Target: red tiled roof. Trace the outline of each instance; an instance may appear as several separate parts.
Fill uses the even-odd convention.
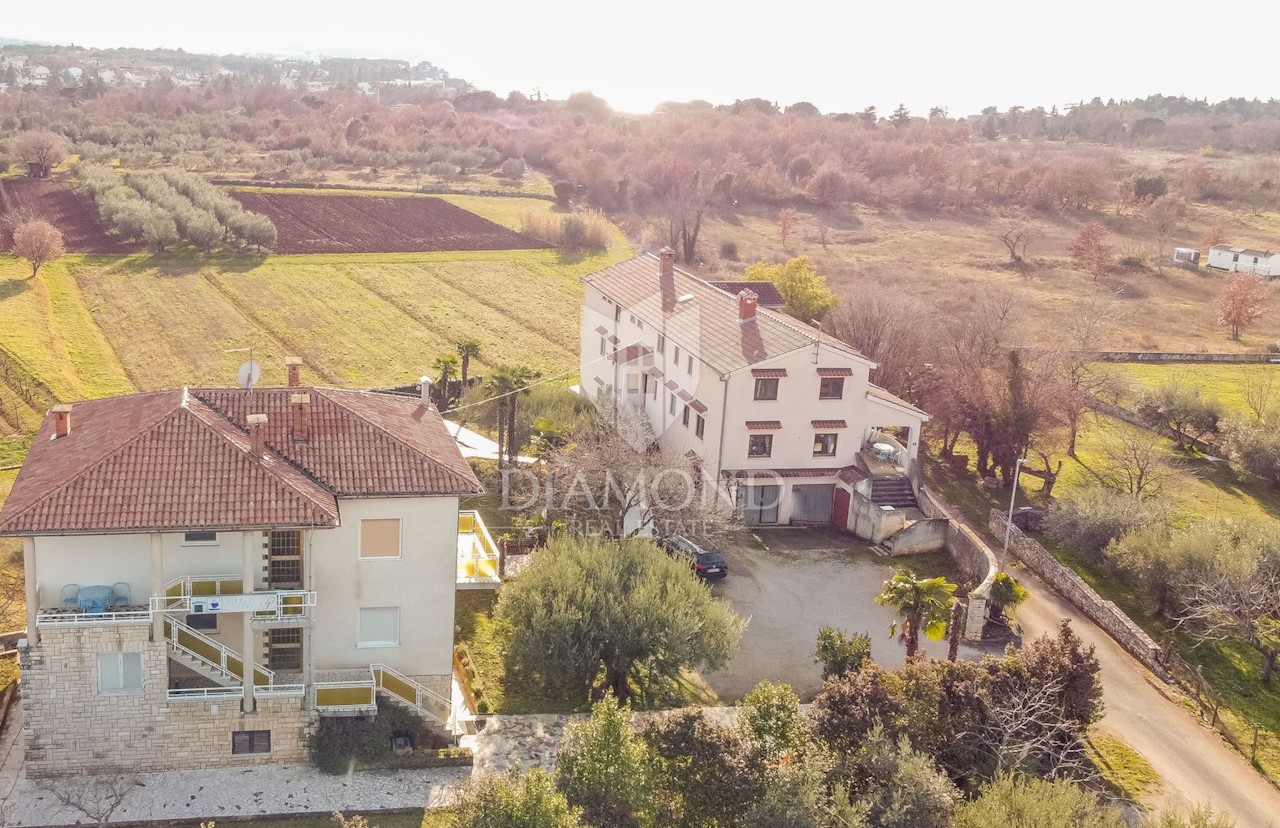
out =
[[[626,363],[639,359],[652,353],[650,349],[641,345],[635,344],[631,344],[614,353],[612,357],[616,362]]]
[[[758,296],[758,305],[763,307],[780,308],[786,305],[786,301],[782,296],[773,282],[769,281],[708,281],[709,284],[735,297],[744,289],[749,289]]]
[[[851,486],[868,478],[869,475],[855,465],[850,465],[840,470],[837,475],[838,480]]]
[[[696,398],[689,403],[690,407],[700,414],[706,413],[707,407]]]
[[[929,419],[929,415],[919,408],[886,390],[873,384],[868,384],[866,395],[869,398],[881,400],[907,409],[918,414],[926,419]]]
[[[815,428],[834,429],[840,429],[847,428],[847,422],[841,419],[839,420],[811,420],[811,427]]]
[[[773,420],[769,421],[746,421],[745,425],[748,430],[756,430],[760,431],[767,430],[780,430],[782,426],[780,421]]]
[[[784,368],[779,368],[775,369],[751,369],[752,376],[756,378],[785,378],[787,375],[787,370]]]
[[[670,390],[675,390],[679,387],[677,382],[670,380],[665,381],[665,386]]]
[[[779,355],[814,347],[815,342],[863,361],[865,357],[850,345],[763,306],[759,308],[754,322],[740,323],[737,298],[707,282],[677,268],[668,276],[660,276],[657,257],[642,255],[583,277],[584,281],[649,324],[662,325],[668,339],[696,354],[698,359],[722,374],[759,363]],[[689,302],[676,302],[686,294],[694,299]]]
[[[816,370],[820,377],[848,377],[852,375],[851,369],[842,367],[832,367],[824,368],[821,367]]]
[[[469,493],[481,488],[435,411],[424,409],[416,398],[366,392],[308,388],[256,389],[248,412],[243,390],[164,391],[81,402],[72,407],[70,435],[52,440],[53,417],[46,417],[0,515],[0,535],[200,529],[335,526],[339,520],[336,496],[383,496]],[[293,440],[288,397],[295,392],[311,394],[310,435],[305,443]],[[266,453],[253,457],[244,418],[247,413],[267,413]]]

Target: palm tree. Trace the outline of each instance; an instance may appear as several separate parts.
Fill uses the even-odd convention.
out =
[[[489,398],[495,400],[497,408],[496,420],[498,449],[497,458],[500,467],[504,465],[507,424],[508,420],[507,413],[509,403],[515,401],[514,393],[519,389],[511,369],[504,366],[498,366],[492,373],[485,385]],[[463,356],[463,366],[467,357]]]
[[[529,389],[535,381],[541,377],[540,372],[526,367],[517,367],[509,369],[517,393],[512,394],[508,399],[507,412],[508,416],[507,439],[508,464],[515,464],[520,446],[516,438],[518,398],[529,394]]]
[[[470,361],[472,357],[477,357],[481,350],[481,343],[477,340],[473,338],[467,338],[456,343],[457,352],[461,360],[460,380],[465,389],[469,374]]]
[[[451,392],[450,383],[457,375],[459,363],[458,356],[451,354],[446,354],[436,359],[433,365],[438,374],[437,385],[439,391],[442,411],[447,410],[451,402]]]
[[[901,568],[889,579],[884,582],[881,593],[875,600],[877,604],[892,607],[901,619],[901,628],[897,621],[890,625],[890,636],[898,635],[900,641],[905,644],[907,657],[912,658],[919,650],[919,637],[922,630],[931,640],[939,640],[945,636],[957,587],[942,577],[919,580],[908,568]]]

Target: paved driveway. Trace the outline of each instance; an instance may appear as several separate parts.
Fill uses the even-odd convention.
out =
[[[887,635],[895,613],[874,603],[884,580],[891,575],[894,564],[914,562],[909,558],[891,559],[878,556],[850,536],[830,530],[790,528],[758,531],[768,551],[742,544],[725,548],[731,575],[712,586],[717,595],[727,600],[749,623],[737,655],[726,669],[703,676],[726,703],[734,702],[763,679],[788,683],[806,701],[821,688],[820,668],[813,660],[818,628],[827,625],[871,635],[873,659],[886,666],[902,664],[905,652],[903,646]],[[947,642],[924,642],[933,656],[946,657]],[[915,561],[920,575],[929,575],[928,558]],[[962,657],[977,657],[982,652],[966,645],[961,650]]]

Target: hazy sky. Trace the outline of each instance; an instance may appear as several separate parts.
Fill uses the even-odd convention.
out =
[[[1136,97],[1158,92],[1210,98],[1280,96],[1280,80],[1272,67],[1280,25],[1280,4],[1274,0],[1195,2],[1176,0],[1039,0],[827,2],[820,0],[649,0],[642,2],[599,0],[464,0],[400,2],[385,0],[215,0],[60,0],[56,14],[6,14],[0,36],[95,46],[180,47],[189,51],[360,56],[428,60],[481,87],[499,92],[539,89],[555,98],[588,88],[621,110],[645,112],[661,101],[701,98],[717,103],[758,96],[785,104],[807,99],[825,111],[855,111],[872,104],[887,112],[901,102],[922,115],[931,105],[946,105],[953,115],[971,114],[988,105],[1051,105],[1095,97]]]

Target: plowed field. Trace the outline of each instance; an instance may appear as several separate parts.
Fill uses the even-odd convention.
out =
[[[266,214],[275,224],[278,234],[277,253],[290,254],[323,253],[382,253],[436,251],[468,251],[546,248],[546,244],[501,226],[439,199],[426,197],[384,197],[353,195],[321,195],[243,191],[236,191],[231,194],[249,210]]]
[[[39,218],[48,221],[63,233],[65,249],[70,252],[91,253],[122,253],[136,251],[139,247],[108,234],[91,202],[63,181],[21,178],[0,180],[0,250],[7,250],[11,243],[11,226],[28,218]]]

